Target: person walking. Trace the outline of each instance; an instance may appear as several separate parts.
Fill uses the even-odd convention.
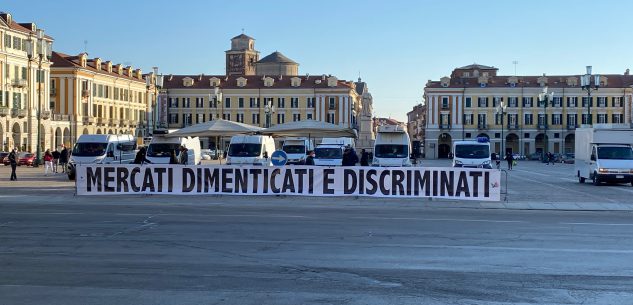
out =
[[[44,154],[44,158],[45,170],[45,176],[48,176],[49,168],[52,174],[54,172],[53,165],[53,156],[50,151],[51,150],[47,149]]]
[[[363,166],[369,166],[369,153],[364,149],[362,149],[361,152],[360,165]]]
[[[188,150],[183,144],[181,147],[180,145],[179,163],[183,165],[187,165],[188,161]]]
[[[506,155],[505,159],[506,159],[508,167],[508,170],[512,170],[513,164],[514,159],[512,154],[509,152],[507,152]]]
[[[553,164],[554,166],[555,161],[555,159],[554,161],[555,157],[553,153],[549,152],[548,155],[549,153],[548,158],[548,166],[550,162],[552,166]]]
[[[175,153],[175,150],[172,150],[170,153],[170,160],[169,164],[179,164],[178,160]]]
[[[315,164],[314,160],[315,154],[315,152],[311,150],[311,151],[308,152],[308,156],[306,158],[305,165],[307,165],[314,166]]]
[[[342,166],[355,166],[358,161],[358,157],[355,152],[352,148],[348,146],[344,151],[342,162]]]
[[[56,149],[54,149],[52,153],[53,159],[53,161],[54,173],[58,173],[58,168],[60,155],[61,155],[59,151]]]
[[[146,158],[146,149],[145,147],[141,147],[137,153],[133,162],[133,164],[141,164],[141,165],[145,163],[151,164],[152,162]]]
[[[62,146],[62,150],[60,153],[60,155],[59,162],[62,168],[62,173],[65,173],[66,171],[67,164],[69,159],[69,152],[65,146],[63,144]]]
[[[16,173],[17,161],[17,150],[15,147],[10,153],[7,158],[9,159],[11,167],[11,171],[10,180],[12,181],[16,181],[17,179]]]

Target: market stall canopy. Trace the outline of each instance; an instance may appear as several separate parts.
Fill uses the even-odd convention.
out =
[[[263,130],[263,128],[242,123],[235,122],[222,119],[217,119],[197,124],[186,127],[165,135],[168,137],[193,136],[203,137],[226,136],[231,136],[239,134],[244,134],[255,133]]]
[[[261,131],[262,134],[283,137],[345,137],[356,138],[357,136],[356,130],[351,128],[337,125],[322,121],[308,120],[304,120],[302,121],[297,121],[280,124],[265,129]]]

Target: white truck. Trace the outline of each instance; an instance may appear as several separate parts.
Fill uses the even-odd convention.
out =
[[[410,156],[411,154],[410,139],[408,134],[402,126],[392,125],[378,126],[373,152],[372,166],[390,167],[411,166]]]
[[[592,179],[593,185],[598,185],[603,182],[628,183],[633,184],[633,129],[627,128],[606,128],[594,127],[592,128],[577,128],[575,132],[575,168],[576,174],[580,183],[584,183],[586,179]]]
[[[272,154],[276,149],[275,142],[271,136],[257,135],[236,135],[231,138],[228,152],[228,156],[226,160],[226,165],[253,165],[272,166],[272,159],[270,158]]]
[[[475,140],[454,141],[453,145],[453,153],[452,167],[481,168],[491,169],[492,167],[491,163],[490,144],[488,138],[480,137]]]
[[[316,166],[342,166],[343,157],[344,151],[346,147],[355,147],[354,139],[341,137],[342,138],[323,138],[321,142],[315,149],[315,155],[314,162]]]
[[[188,152],[187,165],[200,165],[202,157],[201,153],[200,140],[198,137],[167,137],[161,134],[157,134],[155,133],[147,149],[146,158],[154,164],[169,164],[172,151],[178,158],[180,145],[186,147]]]
[[[72,150],[67,167],[67,173],[70,180],[75,180],[75,166],[78,164],[128,164],[133,162],[136,154],[136,141],[133,135],[86,134],[84,134],[79,137]]]
[[[313,141],[307,138],[301,137],[296,137],[292,138],[286,138],[283,144],[282,149],[287,155],[287,164],[301,165],[306,163],[305,162],[308,152],[314,149]]]

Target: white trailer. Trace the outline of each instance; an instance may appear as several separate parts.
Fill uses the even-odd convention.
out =
[[[586,179],[591,179],[594,185],[598,185],[603,182],[630,183],[633,185],[633,129],[627,128],[607,128],[595,127],[593,128],[577,128],[575,134],[575,168],[576,174],[580,183],[584,183]]]

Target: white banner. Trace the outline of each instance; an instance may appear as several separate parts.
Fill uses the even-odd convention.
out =
[[[395,167],[390,168],[370,167],[325,167],[303,166],[272,167],[252,166],[192,166],[170,165],[114,165],[76,165],[76,187],[78,195],[156,194],[187,195],[219,194],[228,195],[277,195],[282,194],[304,196],[362,196],[403,198],[424,197],[471,200],[500,201],[500,170],[453,168]]]

